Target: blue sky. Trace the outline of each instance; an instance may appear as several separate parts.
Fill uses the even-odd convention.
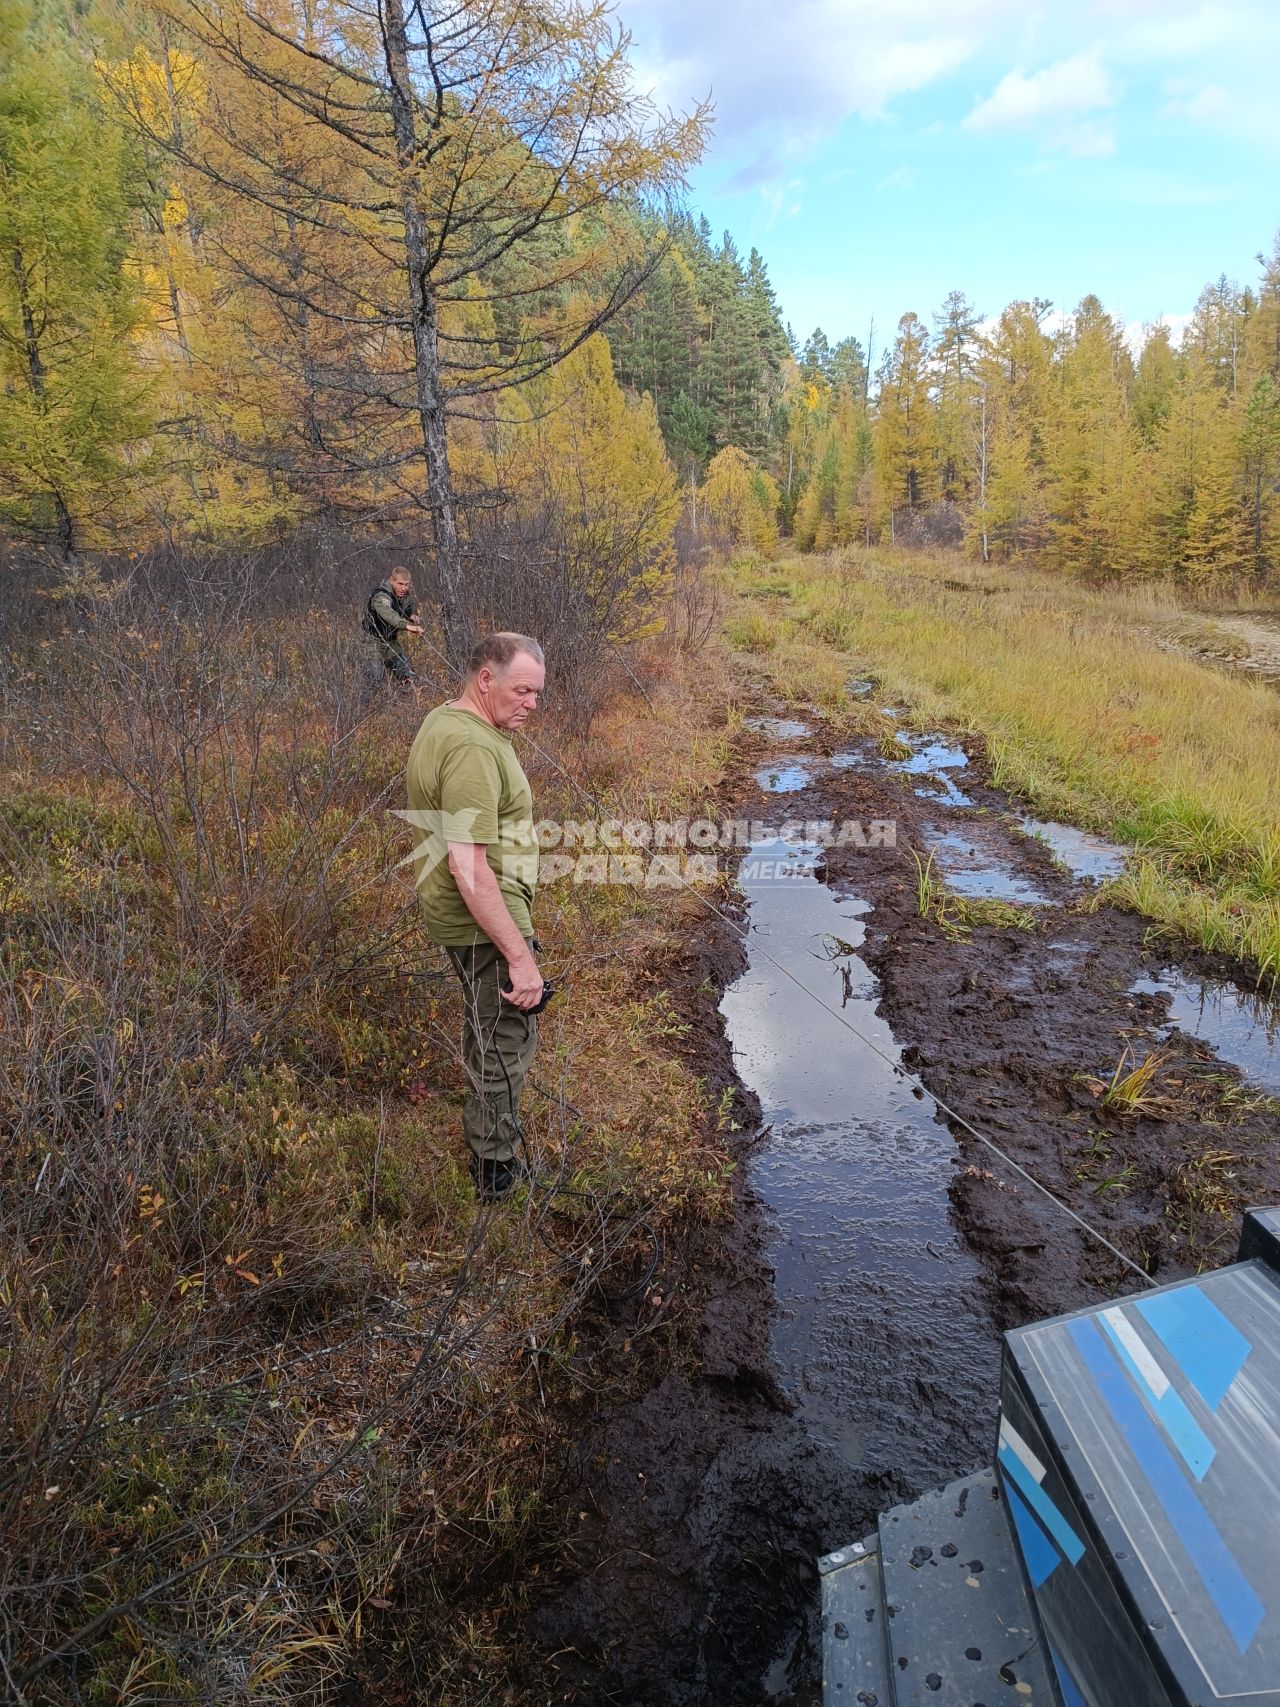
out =
[[[928,318],[950,289],[962,289],[986,316],[1016,297],[1044,296],[1065,311],[1092,290],[1126,326],[1188,315],[1203,284],[1221,273],[1251,283],[1280,226],[1280,0],[1082,0],[1035,5],[1023,0],[758,0],[620,0],[619,17],[631,33],[638,83],[679,108],[710,92],[717,110],[713,140],[692,179],[689,201],[747,250],[754,242],[765,255],[784,313],[801,339],[819,323],[833,340],[851,331],[864,342],[873,315],[878,353],[907,308]]]

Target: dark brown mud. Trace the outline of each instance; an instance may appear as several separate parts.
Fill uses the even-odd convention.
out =
[[[772,840],[807,867],[791,892],[747,887],[748,917],[774,930],[747,940],[710,913],[676,965],[660,970],[690,1028],[683,1046],[714,1092],[730,1087],[742,1132],[734,1224],[698,1232],[683,1277],[685,1334],[671,1338],[635,1401],[583,1420],[576,1485],[577,1539],[573,1563],[541,1606],[533,1630],[556,1678],[547,1699],[659,1707],[817,1700],[817,1554],[870,1529],[878,1510],[987,1456],[1000,1329],[1134,1288],[1141,1280],[933,1106],[935,1096],[963,1115],[1158,1281],[1231,1256],[1242,1202],[1280,1197],[1274,1105],[1259,1100],[1195,1038],[1170,1026],[1170,997],[1140,987],[1178,964],[1169,949],[1149,946],[1145,921],[1103,906],[1017,826],[1019,805],[989,785],[980,752],[917,740],[886,760],[878,743],[847,740],[811,718],[804,734],[761,727],[744,737],[725,816],[799,821]],[[962,892],[1012,897],[1032,918],[1031,929],[978,925],[961,938],[919,914],[914,853],[934,851]],[[1146,1107],[1108,1112],[1098,1093],[1124,1051],[1167,1050]],[[816,820],[895,823],[894,847],[814,846],[801,825]],[[862,1034],[861,1042],[786,980],[787,966]],[[1231,967],[1182,961],[1184,973],[1228,977]],[[921,1077],[924,1095],[892,1070],[898,1060]]]

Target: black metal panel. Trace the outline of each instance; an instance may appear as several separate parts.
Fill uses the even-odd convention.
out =
[[[1240,1261],[1261,1260],[1273,1268],[1280,1269],[1280,1208],[1257,1207],[1245,1211],[1239,1253]]]
[[[1005,1451],[1012,1437],[1042,1466],[1041,1497],[1052,1505],[1065,1529],[1079,1538],[1085,1550],[1077,1560],[1067,1557],[1026,1504],[1016,1485],[1005,1487],[1028,1589],[1033,1596],[1057,1678],[1070,1707],[1171,1707],[1171,1697],[1125,1606],[1124,1585],[1111,1577],[1106,1549],[1099,1545],[1089,1516],[1082,1509],[1039,1425],[1037,1409],[1016,1370],[1007,1361],[1002,1388],[1001,1431]]]

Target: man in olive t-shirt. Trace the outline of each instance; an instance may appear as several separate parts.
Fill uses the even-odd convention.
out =
[[[465,1006],[463,1048],[469,1083],[463,1125],[478,1193],[484,1200],[505,1196],[523,1173],[517,1155],[519,1094],[536,1050],[537,1020],[529,1011],[541,1001],[544,983],[533,954],[532,904],[537,880],[537,848],[530,787],[514,750],[512,735],[536,708],[546,678],[542,649],[531,637],[503,631],[489,636],[475,647],[462,694],[427,715],[412,746],[407,767],[408,798],[421,836],[415,854],[417,887],[427,929],[446,951],[463,987]]]

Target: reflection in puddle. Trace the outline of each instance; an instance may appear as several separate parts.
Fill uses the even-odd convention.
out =
[[[1004,865],[993,851],[973,841],[966,831],[956,829],[943,832],[926,828],[924,839],[949,887],[961,896],[973,899],[998,899],[1026,905],[1047,905],[1050,901],[1031,880],[1017,874]]]
[[[949,778],[943,776],[937,778],[933,786],[917,788],[913,791],[917,798],[936,801],[942,804],[962,808],[970,807],[974,804],[972,798],[956,788]]]
[[[780,740],[800,739],[809,735],[811,731],[808,725],[799,720],[774,716],[760,715],[747,717],[743,721],[744,727],[752,731]]]
[[[969,760],[963,750],[935,736],[921,736],[904,730],[898,738],[913,749],[906,759],[886,760],[877,752],[855,750],[835,755],[831,761],[834,769],[877,768],[885,764],[892,771],[917,778],[924,784],[913,791],[918,797],[954,807],[971,807],[974,803],[972,798],[957,787],[949,771],[967,768]],[[884,715],[897,715],[887,709]]]
[[[1156,979],[1141,978],[1130,986],[1130,994],[1166,995],[1170,997],[1170,1020],[1160,1031],[1165,1034],[1174,1027],[1207,1043],[1221,1060],[1239,1068],[1247,1081],[1270,1094],[1280,1096],[1280,1002],[1240,989],[1231,982],[1191,977],[1173,968],[1165,968]]]
[[[1045,842],[1057,861],[1077,878],[1100,881],[1123,874],[1129,850],[1095,834],[1053,821],[1043,821],[1025,817],[1019,820],[1020,827],[1025,833]]]
[[[948,1194],[957,1152],[930,1099],[920,1098],[895,1070],[901,1049],[877,1009],[877,981],[857,952],[864,938],[865,901],[836,898],[812,873],[812,846],[775,842],[754,845],[741,873],[751,907],[747,970],[726,993],[721,1005],[740,1078],[759,1097],[770,1133],[749,1161],[751,1183],[771,1211],[773,1233],[769,1251],[779,1305],[772,1338],[781,1376],[815,1439],[867,1472],[892,1469],[917,1485],[948,1471],[958,1452],[981,1451],[990,1421],[999,1349],[974,1259],[952,1231]],[[794,869],[798,857],[805,869],[783,882],[752,878],[781,859]],[[818,995],[829,1012],[797,988],[793,978]],[[845,1030],[843,1017],[868,1041]]]
[[[812,771],[802,762],[777,761],[756,771],[755,780],[761,789],[770,793],[796,792],[807,787],[812,780]]]
[[[953,770],[968,768],[968,756],[962,749],[935,736],[914,736],[909,734],[904,737],[914,751],[908,759],[892,762],[891,768],[902,774],[920,778],[926,785],[913,790],[918,798],[937,800],[941,803],[955,807],[968,807],[974,805],[971,797],[958,788],[948,773]]]
[[[968,758],[964,751],[936,737],[914,737],[907,734],[904,738],[913,748],[912,756],[908,759],[895,762],[894,768],[911,775],[931,774],[968,766]]]

